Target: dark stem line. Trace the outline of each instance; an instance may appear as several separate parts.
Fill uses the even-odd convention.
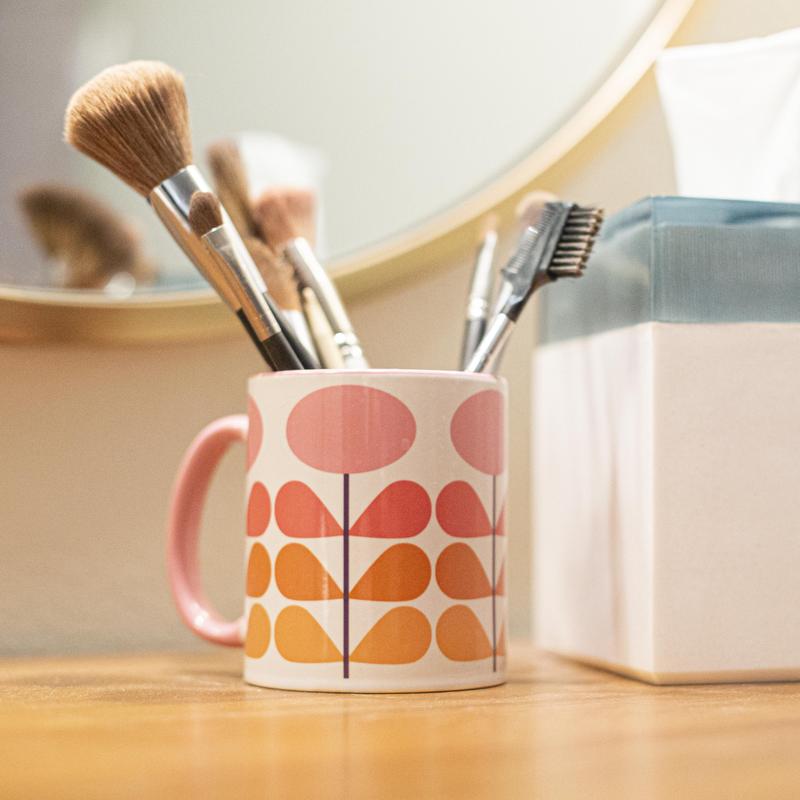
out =
[[[349,586],[350,582],[349,569],[349,474],[343,473],[343,480],[343,590],[343,675],[344,679],[349,679],[349,664],[350,658],[349,635]]]
[[[496,615],[496,477],[494,474],[492,477],[492,647],[493,671],[496,671],[497,665]]]

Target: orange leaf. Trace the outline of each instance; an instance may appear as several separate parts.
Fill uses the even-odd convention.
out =
[[[350,597],[354,599],[380,601],[405,601],[412,600],[420,596],[428,586],[431,576],[430,562],[424,552],[417,546],[405,542],[388,548],[367,570],[350,593]]]
[[[269,585],[271,574],[271,566],[269,556],[266,549],[262,544],[257,542],[251,548],[248,560],[246,584],[246,592],[249,597],[259,597],[265,593]]]
[[[426,616],[414,607],[402,606],[393,609],[379,619],[362,640],[351,656],[351,661],[355,662],[379,664],[405,664],[417,661],[424,656],[430,645],[432,636],[430,625]]]
[[[455,599],[472,599],[491,596],[491,584],[481,563],[477,556],[470,546],[464,543],[455,543],[445,548],[437,559],[436,568],[437,581],[444,594]]]
[[[280,550],[276,559],[275,570],[276,583],[280,592],[290,600],[318,600],[339,599],[343,596],[340,588],[320,562],[304,545],[297,543],[290,543]]]
[[[259,658],[265,654],[268,648],[270,640],[270,621],[266,611],[261,605],[255,604],[251,609],[248,619],[247,630],[245,642],[245,653],[248,657],[255,658]]]
[[[440,617],[436,629],[436,637],[439,648],[446,657],[455,661],[472,661],[484,659],[492,656],[492,646],[484,630],[477,617],[471,609],[463,605],[457,605],[447,609]]]
[[[431,516],[431,501],[425,489],[414,481],[400,480],[392,483],[385,487],[373,500],[351,528],[350,532],[351,536],[361,536],[379,538],[404,538],[416,536],[426,528]]]
[[[441,491],[436,502],[436,514],[439,524],[445,532],[450,535],[464,538],[477,537],[491,535],[492,530],[491,523],[477,494],[471,485],[464,481],[453,481],[445,486]]]
[[[313,490],[301,481],[290,481],[282,486],[278,492],[275,502],[275,514],[278,527],[287,536],[301,538],[315,538],[342,535],[342,528]]]
[[[281,611],[276,620],[275,627],[275,642],[279,652],[288,661],[299,663],[319,663],[340,661],[343,657],[332,641],[310,613],[300,606],[288,606]]]

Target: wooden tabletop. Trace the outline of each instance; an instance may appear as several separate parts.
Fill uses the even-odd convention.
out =
[[[201,654],[0,661],[0,798],[17,798],[313,798],[348,799],[493,798],[796,798],[800,796],[800,684],[651,687],[517,646],[512,652],[512,680],[501,688],[424,695],[338,695],[283,692],[245,686],[240,680],[240,654],[228,650]]]

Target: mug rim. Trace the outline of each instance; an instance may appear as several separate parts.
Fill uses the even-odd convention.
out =
[[[306,376],[370,377],[375,376],[408,377],[474,381],[481,383],[500,385],[505,389],[508,383],[506,378],[488,373],[475,373],[458,370],[435,370],[391,368],[348,369],[338,368],[325,368],[323,369],[286,370],[276,372],[262,371],[251,375],[248,380],[253,381],[264,379],[273,380],[295,378]]]

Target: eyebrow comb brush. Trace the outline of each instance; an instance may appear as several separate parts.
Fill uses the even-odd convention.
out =
[[[519,247],[502,271],[504,280],[509,288],[505,299],[495,315],[485,335],[467,367],[467,372],[493,372],[498,368],[501,355],[519,316],[533,293],[543,286],[564,277],[581,278],[602,221],[602,209],[559,202],[547,202],[537,228],[528,227],[522,237]]]

